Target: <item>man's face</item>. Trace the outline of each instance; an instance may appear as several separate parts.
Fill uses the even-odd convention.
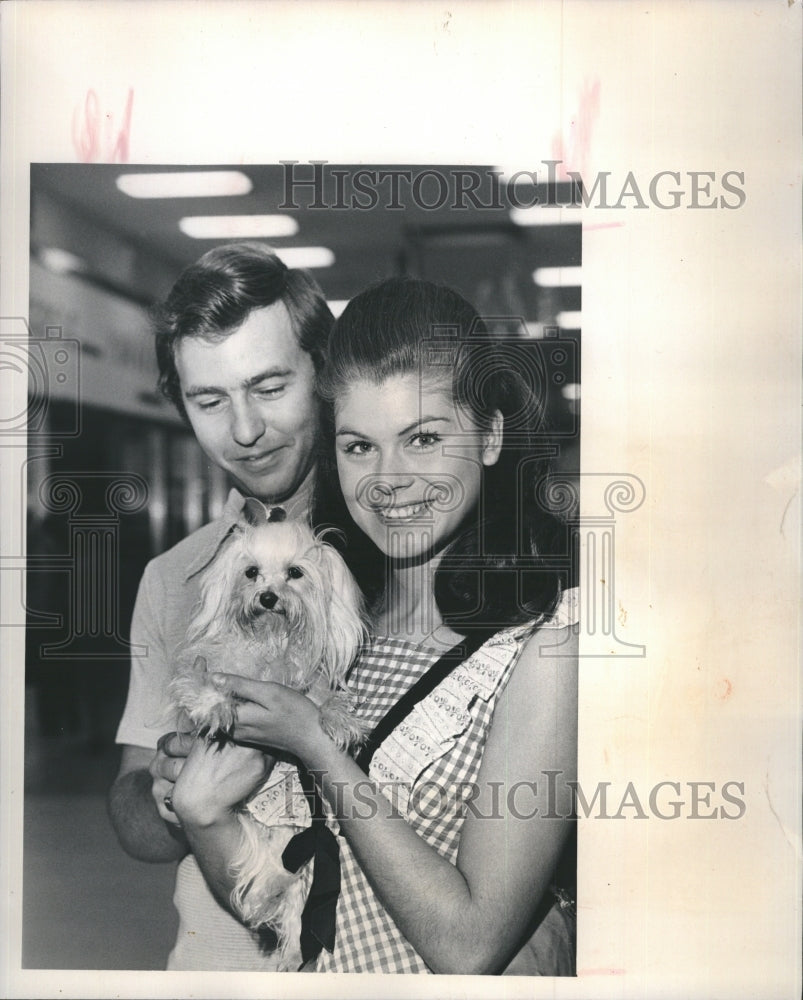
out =
[[[214,463],[230,473],[244,494],[266,501],[279,502],[291,498],[310,471],[314,458],[314,444],[318,428],[318,405],[314,392],[315,376],[312,358],[300,347],[285,306],[281,301],[252,312],[239,329],[217,342],[192,337],[181,340],[176,347],[175,360],[187,415],[201,447]]]

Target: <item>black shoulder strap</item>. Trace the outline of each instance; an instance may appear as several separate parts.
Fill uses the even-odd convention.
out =
[[[387,737],[409,714],[417,703],[427,696],[458,665],[466,660],[493,634],[495,630],[471,631],[467,638],[441,656],[418,680],[388,711],[376,725],[363,744],[354,760],[366,774],[375,752]]]
[[[337,902],[341,883],[339,846],[335,837],[326,824],[323,803],[312,776],[303,766],[299,765],[299,777],[310,807],[312,819],[311,826],[294,835],[286,846],[282,856],[284,867],[291,872],[297,872],[305,862],[313,860],[313,875],[309,893],[301,917],[301,951],[304,964],[316,957],[323,948],[333,952],[335,942]],[[494,632],[485,630],[475,632],[437,660],[384,716],[370,734],[356,758],[357,763],[367,773],[374,752],[419,701],[432,691],[457,665],[470,657]]]

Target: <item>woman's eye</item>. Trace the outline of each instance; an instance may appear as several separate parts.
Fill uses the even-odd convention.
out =
[[[345,446],[344,450],[345,454],[358,456],[368,454],[372,446],[367,441],[354,441]]]
[[[419,432],[410,439],[410,444],[418,448],[425,448],[434,446],[442,440],[439,434],[432,432]]]
[[[297,579],[302,578],[304,574],[302,570],[296,566],[291,566],[287,572],[287,577],[290,579]]]
[[[259,572],[258,566],[254,565],[248,566],[245,571],[245,576],[249,579],[254,579],[258,576]]]

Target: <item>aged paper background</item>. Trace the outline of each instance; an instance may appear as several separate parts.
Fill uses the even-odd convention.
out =
[[[8,586],[3,589],[2,814],[3,918],[0,988],[4,996],[243,996],[350,995],[629,997],[799,996],[800,906],[799,550],[801,255],[801,3],[782,0],[752,3],[384,3],[52,2],[2,6],[2,316],[25,316],[27,309],[29,163],[76,160],[71,117],[91,87],[119,121],[129,88],[134,91],[128,158],[132,163],[274,162],[283,159],[359,162],[501,163],[537,169],[558,150],[590,179],[607,170],[614,203],[630,170],[643,192],[658,171],[680,171],[684,201],[678,209],[591,206],[583,211],[583,473],[637,475],[647,489],[645,503],[616,524],[615,579],[619,638],[646,646],[645,658],[587,657],[581,675],[581,783],[586,789],[606,780],[617,803],[630,782],[644,799],[660,780],[680,782],[684,811],[678,820],[589,818],[581,824],[578,979],[569,981],[338,978],[20,971],[23,630],[14,626]],[[2,552],[20,553],[23,448],[2,448]],[[723,194],[722,174],[744,173],[740,208],[688,208],[691,170],[716,175],[703,204]],[[721,788],[729,780],[743,786],[744,813],[737,819],[701,818],[724,804]],[[692,810],[690,782],[714,783],[712,798]],[[584,91],[599,86],[594,122],[579,116]]]

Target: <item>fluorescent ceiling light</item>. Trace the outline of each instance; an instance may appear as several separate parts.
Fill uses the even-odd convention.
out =
[[[84,260],[71,252],[55,247],[44,247],[38,251],[37,255],[41,264],[53,273],[59,274],[80,273],[86,270],[86,264]]]
[[[335,261],[334,253],[327,247],[304,247],[273,248],[278,257],[290,268],[322,268],[332,266]]]
[[[537,268],[533,273],[533,281],[542,287],[572,287],[581,285],[582,269],[579,265],[570,267],[549,267]]]
[[[580,224],[580,217],[576,210],[570,215],[565,215],[565,206],[545,205],[536,205],[531,207],[523,208],[514,207],[510,209],[509,216],[513,223],[520,226],[528,226],[574,224]]]
[[[579,329],[582,324],[582,316],[580,311],[565,311],[557,313],[556,320],[558,326],[564,329]]]
[[[124,193],[133,198],[170,198],[236,196],[248,194],[252,189],[252,184],[249,178],[239,171],[174,171],[170,172],[120,174],[116,180],[116,186]]]
[[[184,217],[179,220],[179,228],[187,236],[197,239],[276,238],[294,236],[298,231],[298,222],[290,215],[243,215],[219,216],[192,216]]]
[[[345,308],[348,304],[349,300],[328,300],[327,304],[334,317],[337,318],[341,315]]]

